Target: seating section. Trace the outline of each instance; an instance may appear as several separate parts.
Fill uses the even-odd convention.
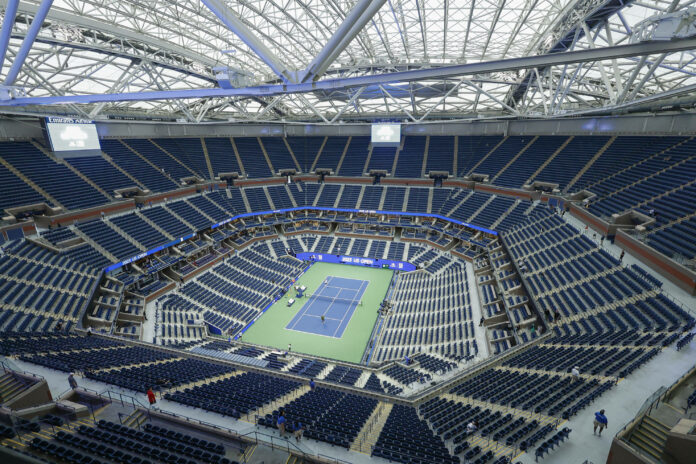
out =
[[[65,331],[69,330],[78,320],[87,303],[88,296],[96,284],[98,271],[91,267],[65,256],[28,242],[16,242],[11,246],[7,247],[4,254],[0,259],[0,302],[2,306],[0,313],[0,331],[9,331],[26,332],[55,330],[59,323]]]
[[[209,175],[204,152],[201,143],[201,139],[195,138],[159,138],[152,139],[152,143],[164,150],[170,155],[176,158],[179,163],[184,165],[187,170],[192,172],[181,171],[179,167],[175,167],[176,172],[185,173],[184,177],[192,176],[194,171],[201,179],[208,179]]]
[[[610,141],[610,137],[602,136],[576,136],[571,139],[557,156],[555,156],[541,171],[538,175],[530,180],[532,182],[536,181],[554,183],[558,183],[560,190],[565,191],[570,183],[581,169]],[[571,190],[582,190],[582,185],[577,185]],[[587,170],[588,173],[595,169]]]
[[[354,385],[363,372],[359,369],[351,368],[345,366],[337,365],[328,373],[324,379],[326,381],[335,382],[341,384],[350,385]]]
[[[403,148],[400,150],[397,165],[394,173],[394,177],[421,178],[421,173],[427,138],[424,136],[406,136],[404,139]]]
[[[132,243],[124,238],[113,229],[104,221],[97,219],[77,225],[77,229],[84,234],[90,239],[113,255],[119,260],[134,256],[142,251]]]
[[[171,354],[137,346],[128,346],[123,348],[107,349],[95,356],[94,351],[80,351],[56,353],[49,353],[38,355],[24,355],[20,359],[36,364],[67,372],[81,372],[133,364],[150,363],[174,358],[175,356]]]
[[[358,177],[363,175],[364,166],[369,152],[370,137],[351,137],[346,153],[346,155],[337,175]]]
[[[457,174],[453,172],[454,148],[454,137],[442,136],[430,136],[426,168],[424,174],[427,174],[432,171],[444,171],[448,172],[452,175]]]
[[[304,424],[307,428],[304,436],[346,448],[349,448],[351,444],[377,405],[377,401],[374,399],[320,387],[308,392],[287,404],[282,408],[287,421],[286,430],[293,432],[299,423]],[[280,409],[259,419],[259,424],[269,427],[275,427],[281,410]]]
[[[168,177],[160,170],[140,156],[124,143],[119,140],[106,139],[101,141],[102,149],[120,168],[135,178],[146,188],[154,192],[159,192],[168,191],[176,189],[179,185],[172,178]]]
[[[335,136],[333,137],[327,137],[320,152],[315,164],[315,168],[330,169],[337,173],[338,164],[346,148],[349,138],[340,136]]]
[[[180,237],[188,234],[192,232],[192,229],[181,221],[163,206],[157,206],[151,208],[143,209],[137,214],[141,214],[149,221],[153,223],[173,237]]]
[[[264,156],[257,137],[235,137],[234,142],[245,171],[250,178],[260,178],[271,177],[273,174]]]
[[[41,333],[37,332],[29,333],[20,333],[19,332],[0,332],[0,354],[7,356],[16,356],[24,354],[32,354],[50,352],[84,350],[123,346],[121,342],[104,338],[83,336],[72,334],[51,332],[49,333]]]
[[[114,225],[144,246],[147,249],[151,249],[160,244],[166,243],[169,240],[165,236],[140,217],[134,214],[125,215],[112,218],[108,221]]]
[[[4,165],[0,164],[0,211],[9,208],[17,206],[30,205],[36,203],[51,203],[39,193],[9,170]],[[4,151],[8,148],[3,146],[3,157]]]
[[[373,146],[369,164],[368,163],[367,173],[371,170],[384,170],[393,175],[392,168],[396,154],[398,148],[390,147],[375,147]]]
[[[457,464],[461,462],[458,457],[452,456],[441,439],[430,430],[426,422],[419,418],[415,408],[408,406],[397,404],[392,409],[373,449],[371,455],[392,461],[407,464],[429,464],[435,462],[449,464]]]
[[[248,372],[242,374],[219,380],[202,385],[165,395],[165,399],[229,416],[237,418],[247,415],[296,389],[300,384],[296,381],[273,377],[269,375]]]
[[[80,425],[76,427],[77,433],[71,433],[64,430],[58,430],[51,441],[44,439],[46,433],[31,439],[30,446],[33,451],[64,462],[79,464],[88,464],[110,462],[130,462],[144,464],[152,462],[174,462],[189,463],[198,462],[228,464],[237,463],[225,457],[226,449],[222,444],[212,442],[160,426],[149,423],[145,425],[145,431],[101,419],[96,426]]]
[[[457,145],[458,175],[462,177],[470,174],[477,164],[481,162],[487,154],[497,146],[503,139],[503,137],[497,136],[473,136],[471,137],[459,136]]]
[[[46,192],[68,210],[85,208],[110,202],[110,198],[106,197],[63,164],[55,162],[30,142],[3,142],[2,147],[2,158],[8,163]],[[23,187],[20,192],[28,193]]]
[[[226,261],[213,267],[212,271],[183,286],[179,294],[173,295],[164,300],[161,308],[171,310],[188,310],[192,303],[201,311],[205,322],[214,326],[225,332],[236,332],[253,320],[273,299],[281,289],[288,286],[294,276],[299,275],[302,266],[301,262],[292,258],[277,261],[268,258],[268,252],[261,248],[267,244],[263,243],[245,250]]]
[[[138,186],[130,179],[106,160],[100,156],[90,156],[88,157],[79,157],[66,159],[67,162],[95,183],[110,196],[115,196],[115,190],[130,187]]]
[[[162,170],[169,177],[176,183],[180,185],[180,179],[186,177],[191,177],[194,173],[179,162],[171,155],[162,149],[160,145],[149,139],[125,139],[124,141],[130,148],[134,150],[145,159]],[[169,146],[173,148],[173,144],[170,143]]]
[[[227,366],[188,358],[186,359],[177,359],[160,363],[143,366],[128,367],[107,371],[89,371],[85,374],[87,378],[101,381],[141,393],[150,388],[157,390],[165,387],[169,388],[196,382],[201,380],[234,372],[234,368]]]
[[[519,188],[523,186],[526,182],[547,159],[556,152],[567,139],[567,136],[549,136],[545,137],[537,137],[524,152],[524,153],[507,166],[507,168],[494,177],[493,181],[496,185]]]
[[[399,359],[422,350],[433,351],[447,357],[467,357],[471,355],[470,341],[474,336],[474,331],[465,269],[453,268],[433,277],[426,274],[400,274],[391,299],[393,303],[393,315],[388,319],[376,349],[375,361]]]
[[[325,137],[293,137],[291,136],[286,138],[289,146],[295,156],[296,160],[300,163],[300,167],[302,172],[306,173],[310,172],[313,163],[318,153],[325,141]]]
[[[283,139],[276,137],[261,137],[261,142],[268,156],[274,171],[274,174],[283,169],[298,169],[298,167],[295,163]]]
[[[231,173],[236,172],[241,175],[243,171],[238,164],[232,143],[230,138],[217,138],[207,137],[204,141],[214,176],[219,176],[220,173]]]

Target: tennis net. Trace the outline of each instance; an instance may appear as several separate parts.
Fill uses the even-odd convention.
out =
[[[322,301],[332,302],[336,302],[340,303],[357,305],[358,306],[362,306],[362,300],[349,299],[337,298],[319,294],[312,294],[310,298]]]

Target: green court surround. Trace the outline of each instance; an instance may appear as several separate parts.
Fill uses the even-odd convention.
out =
[[[291,288],[286,295],[273,304],[242,336],[242,341],[286,350],[291,342],[293,352],[304,353],[348,362],[359,363],[362,357],[377,318],[377,312],[380,303],[385,297],[393,274],[392,270],[331,263],[315,263],[298,280],[294,285],[306,285],[310,296],[328,276],[367,280],[369,284],[362,298],[362,306],[357,307],[342,337],[338,339],[309,333],[285,329],[289,322],[307,301],[306,297],[297,300],[291,307],[287,307],[287,301],[295,296],[295,291]]]

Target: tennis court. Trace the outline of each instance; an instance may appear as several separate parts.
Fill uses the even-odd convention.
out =
[[[307,300],[295,316],[286,327],[286,329],[326,336],[336,338],[341,338],[354,312],[358,307],[369,281],[332,276],[328,276]]]
[[[307,287],[306,297],[297,299],[295,290],[291,289],[264,313],[244,332],[242,340],[249,343],[286,350],[291,343],[293,352],[310,354],[350,362],[360,362],[367,345],[378,314],[379,303],[385,298],[393,274],[392,270],[333,263],[314,263],[293,285]],[[350,308],[345,304],[329,304],[330,300],[339,298],[344,302],[357,300],[363,303]],[[331,278],[331,286],[338,290],[322,289],[323,283]],[[321,327],[321,314],[325,314],[325,326]],[[317,302],[310,305],[313,293]],[[289,299],[296,299],[295,303],[289,306]],[[327,316],[339,322],[328,321]]]

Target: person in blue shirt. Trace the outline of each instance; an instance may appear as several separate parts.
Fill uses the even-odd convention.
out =
[[[302,423],[298,423],[296,426],[294,434],[295,434],[295,438],[297,442],[301,442],[302,436],[306,428]]]
[[[311,391],[314,391],[315,389],[315,383],[313,379],[311,379],[309,383],[309,384]]]
[[[608,418],[604,415],[605,411],[603,409],[595,413],[594,426],[593,434],[596,434],[598,427],[599,429],[599,436],[601,436],[602,430],[607,427],[608,423]]]
[[[277,426],[280,432],[281,437],[284,437],[285,435],[286,419],[284,415],[284,411],[281,411],[277,420]]]

